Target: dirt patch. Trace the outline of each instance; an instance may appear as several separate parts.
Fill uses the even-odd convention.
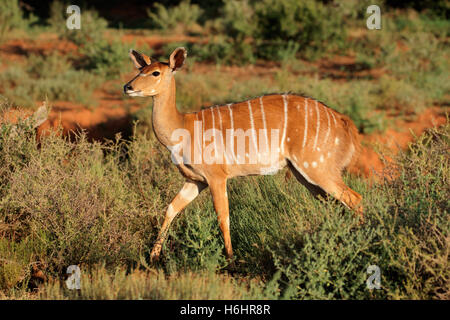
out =
[[[411,142],[412,142],[427,129],[433,127],[437,127],[446,123],[447,119],[445,113],[446,109],[439,107],[430,107],[420,114],[413,120],[406,121],[404,120],[396,120],[393,128],[389,128],[383,133],[379,133],[363,136],[363,148],[360,156],[357,162],[353,167],[349,168],[349,172],[367,177],[376,177],[382,175],[385,164],[382,160],[381,155],[374,150],[380,150],[385,156],[384,160],[388,162],[401,150],[405,150]]]
[[[131,43],[135,42],[137,46],[141,46],[146,45],[153,50],[153,55],[160,56],[164,53],[162,49],[165,44],[177,42],[184,43],[182,42],[197,43],[203,43],[207,42],[207,38],[189,36],[183,35],[166,35],[168,36],[154,35],[149,36],[147,35],[142,35],[126,34],[120,37],[123,42]],[[163,57],[166,59],[169,57]]]
[[[29,117],[33,112],[32,110],[28,110],[12,108],[11,109],[3,110],[0,116],[0,124],[5,123],[9,123],[16,124],[20,119],[23,120]]]
[[[129,137],[132,133],[132,113],[141,108],[139,104],[131,104],[125,108],[124,104],[124,100],[117,96],[109,94],[104,91],[100,90],[95,92],[94,96],[98,103],[96,107],[90,108],[81,104],[74,103],[66,101],[56,101],[52,103],[52,108],[48,118],[48,121],[38,128],[38,136],[48,134],[49,130],[54,130],[60,126],[64,135],[72,136],[82,130],[86,131],[89,140],[103,141],[106,139],[114,139],[118,133],[125,138]]]
[[[56,52],[61,55],[73,54],[77,54],[78,48],[75,44],[69,41],[59,39],[56,34],[47,34],[36,39],[13,39],[6,42],[0,46],[0,56],[3,60],[7,60],[8,63],[16,61],[24,61],[29,54],[44,55],[48,55]]]
[[[337,80],[360,79],[377,79],[384,75],[386,71],[384,68],[369,68],[371,67],[361,62],[357,62],[355,57],[345,56],[336,56],[331,59],[326,58],[319,60],[315,65],[318,69],[320,74],[324,77],[328,77]]]

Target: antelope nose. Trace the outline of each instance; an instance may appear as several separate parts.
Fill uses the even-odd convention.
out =
[[[127,91],[132,91],[133,89],[131,85],[130,84],[126,84],[125,86],[124,84],[124,93],[127,93]]]

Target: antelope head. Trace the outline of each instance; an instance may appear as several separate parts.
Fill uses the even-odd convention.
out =
[[[124,93],[133,96],[147,97],[148,96],[155,96],[167,90],[176,71],[182,67],[187,56],[187,52],[185,48],[181,47],[174,50],[170,56],[168,63],[156,61],[152,61],[148,56],[131,49],[129,54],[132,61],[139,72],[134,78],[124,85]]]

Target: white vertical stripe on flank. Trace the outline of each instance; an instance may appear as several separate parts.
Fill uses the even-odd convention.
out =
[[[234,150],[234,123],[232,109],[230,108],[231,104],[230,102],[228,105],[227,103],[227,107],[229,111],[230,117],[231,135],[231,141],[232,155],[235,162],[235,163],[239,163],[238,162],[235,155]]]
[[[204,150],[205,146],[205,131],[204,133],[205,129],[205,124],[204,113],[204,109],[201,110],[202,116],[202,145]]]
[[[220,111],[220,109],[218,106],[217,109],[219,117],[219,124],[220,132],[222,133],[223,128],[222,125],[222,119]]]
[[[284,124],[282,137],[281,144],[281,152],[283,155],[284,151],[284,143],[286,135],[287,124],[288,116],[288,104],[286,94],[283,95],[284,109]]]
[[[320,114],[318,106],[318,103],[316,99],[315,104],[315,106],[317,117],[316,132],[314,141],[313,150],[314,152],[316,149],[317,143],[320,127]]]
[[[247,102],[249,111],[250,119],[251,128],[252,134],[252,138],[255,149],[255,153],[256,151],[258,155],[258,150],[256,142],[256,133],[254,125],[254,121],[253,117],[251,103],[249,99]]]
[[[194,127],[194,137],[196,141],[198,147],[198,151],[200,151],[200,162],[202,162],[202,156],[203,152],[202,147],[200,142],[200,138],[195,130],[195,124]],[[196,114],[196,121],[199,121],[198,112]],[[195,156],[194,154],[194,159],[196,159]]]
[[[332,116],[334,121],[334,125],[336,126],[337,124],[336,119],[334,115],[334,111],[332,110],[330,110],[330,112]]]
[[[302,148],[304,148],[306,144],[307,137],[308,121],[308,107],[307,98],[305,98],[304,108],[305,112],[305,117],[304,134]]]
[[[265,114],[264,109],[262,97],[259,98],[260,102],[260,107],[262,116],[263,124],[264,133],[265,133],[266,146],[265,150],[268,150],[270,153],[269,149],[269,145],[267,129],[266,122]]]
[[[214,111],[214,107],[211,107],[210,110],[211,110],[212,118],[212,128],[213,132],[212,132],[214,140],[214,155],[217,162],[218,151],[217,153],[217,147],[215,131],[215,124]]]
[[[232,103],[228,104],[227,103],[227,107],[229,111],[230,116],[230,120],[231,130],[234,130],[234,126],[233,115],[231,107],[230,109],[231,104]]]
[[[324,145],[326,143],[330,133],[331,128],[330,117],[327,109],[329,108],[325,107],[324,107],[326,115],[327,115],[327,120],[328,126],[326,134],[324,141]]]
[[[225,157],[226,163],[232,163],[230,162],[225,149],[225,141],[223,129],[222,119],[220,111],[220,107],[217,107],[216,106],[219,117],[219,123],[220,133],[222,144],[222,151]]]

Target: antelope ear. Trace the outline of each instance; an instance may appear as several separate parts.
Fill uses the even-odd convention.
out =
[[[180,47],[176,49],[175,49],[170,56],[169,61],[169,65],[172,70],[172,71],[176,71],[182,67],[185,61],[187,55],[187,51],[184,47]]]
[[[132,49],[130,49],[129,54],[130,57],[135,66],[139,69],[151,64],[151,59],[147,56],[144,54],[142,54]]]

